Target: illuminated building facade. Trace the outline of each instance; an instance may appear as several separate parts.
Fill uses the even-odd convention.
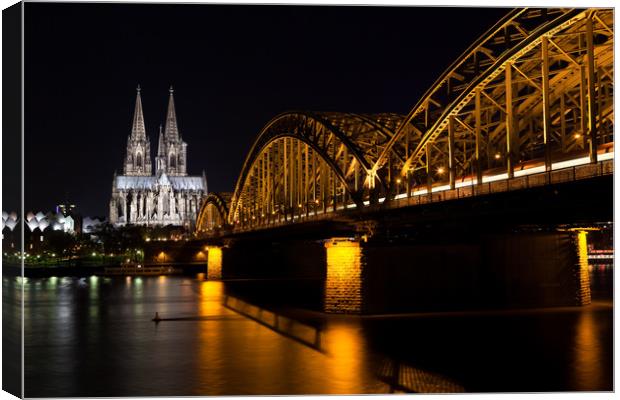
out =
[[[193,227],[202,200],[207,194],[206,176],[187,176],[187,143],[183,141],[178,128],[172,87],[170,92],[165,127],[160,126],[157,155],[155,159],[155,173],[152,172],[152,160],[150,150],[150,140],[146,133],[140,90],[138,86],[132,130],[128,139],[122,175],[114,175],[112,187],[112,195],[109,206],[109,221],[116,226],[130,224],[155,226],[171,225]]]

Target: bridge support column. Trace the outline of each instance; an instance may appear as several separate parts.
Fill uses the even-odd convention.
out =
[[[574,267],[576,287],[575,302],[578,305],[587,305],[591,303],[591,295],[589,273],[588,255],[587,248],[587,230],[576,231],[573,238],[577,250],[575,268]]]
[[[360,314],[363,310],[363,295],[362,291],[364,263],[362,257],[362,248],[359,241],[346,238],[332,238],[325,243],[326,253],[327,270],[325,286],[324,311],[330,313],[341,313]]]
[[[222,277],[222,266],[223,252],[223,248],[219,246],[207,246],[207,252],[208,250],[207,259],[207,279],[212,280],[220,280]]]
[[[486,263],[483,275],[489,290],[488,296],[500,302],[503,298],[508,305],[545,307],[550,306],[574,306],[587,305],[591,303],[586,231],[579,231],[562,231],[550,233],[524,233],[491,235],[485,241],[482,256]]]

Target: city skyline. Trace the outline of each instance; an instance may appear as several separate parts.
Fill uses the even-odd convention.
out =
[[[147,134],[153,141],[164,116],[169,85],[174,85],[180,131],[193,150],[188,157],[188,173],[199,174],[205,169],[210,191],[232,191],[244,159],[260,129],[276,115],[291,110],[407,113],[417,100],[460,53],[509,10],[504,8],[342,7],[299,6],[142,5],[132,4],[30,4],[26,5],[26,41],[25,100],[26,123],[25,130],[25,209],[48,209],[65,200],[71,201],[86,215],[107,215],[106,195],[114,171],[121,172],[124,145],[131,128],[135,87],[141,85]],[[469,15],[473,28],[459,35],[432,31],[433,20],[459,20],[463,12]],[[430,31],[437,41],[419,40]],[[421,50],[429,55],[422,60],[413,55]],[[372,48],[381,48],[380,54],[373,54]],[[407,23],[414,16],[417,24]]]

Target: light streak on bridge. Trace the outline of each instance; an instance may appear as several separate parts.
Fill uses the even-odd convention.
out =
[[[226,226],[242,231],[319,218],[340,210],[361,209],[378,205],[399,207],[588,178],[613,173],[614,144],[613,69],[613,11],[609,9],[549,9],[527,8],[513,10],[482,36],[444,72],[406,116],[392,113],[366,115],[330,112],[287,112],[274,117],[260,132],[246,159],[232,195],[213,194],[204,202],[197,221],[197,234]]]

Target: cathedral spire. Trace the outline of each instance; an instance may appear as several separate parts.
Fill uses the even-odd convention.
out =
[[[143,111],[141,97],[141,89],[138,84],[137,89],[137,94],[134,115],[131,135],[132,139],[146,139],[146,133],[145,128]]]
[[[166,157],[164,156],[166,155],[165,148],[164,139],[162,133],[162,126],[161,123],[159,129],[158,148],[158,156]]]
[[[173,94],[174,90],[172,86],[170,86],[169,93],[169,99],[166,119],[165,126],[165,134],[166,138],[171,138],[169,137],[178,138],[179,136],[176,114],[175,110],[174,99]]]

